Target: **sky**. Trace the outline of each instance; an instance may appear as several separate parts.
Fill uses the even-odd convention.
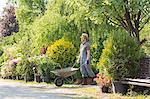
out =
[[[0,0],[0,15],[2,13],[3,9],[4,6],[5,8],[6,2],[8,0]]]

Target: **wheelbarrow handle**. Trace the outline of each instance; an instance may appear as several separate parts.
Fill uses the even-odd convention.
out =
[[[72,67],[72,68],[78,63],[75,62]]]
[[[77,63],[78,62],[75,62],[72,67],[73,68]],[[87,63],[83,63],[81,66],[86,64]]]

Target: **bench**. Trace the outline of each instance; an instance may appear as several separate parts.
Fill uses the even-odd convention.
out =
[[[116,93],[121,93],[125,94],[127,92],[128,86],[128,85],[132,85],[136,86],[145,87],[149,89],[150,91],[150,79],[134,79],[126,78],[120,81],[114,81],[113,84],[113,92]]]
[[[135,79],[125,78],[127,79],[123,79],[121,82],[122,84],[126,84],[139,86],[148,87],[150,88],[150,79]]]

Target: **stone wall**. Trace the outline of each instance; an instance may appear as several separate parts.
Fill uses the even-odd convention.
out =
[[[140,61],[140,73],[139,74],[140,78],[146,78],[150,77],[150,56],[149,58],[145,58]]]

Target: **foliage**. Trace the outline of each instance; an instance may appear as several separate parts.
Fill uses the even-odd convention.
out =
[[[142,48],[143,48],[145,53],[146,53],[147,56],[150,56],[150,33],[149,35],[150,31],[150,23],[148,23],[143,29],[141,32],[142,32],[141,37],[143,40],[145,37],[146,41],[142,46]]]
[[[139,39],[138,43],[144,39],[148,34],[145,37],[145,33],[150,33],[144,27],[147,23],[146,28],[150,26],[147,24],[149,20],[149,10],[148,8],[149,0],[138,0],[134,2],[130,0],[122,0],[118,1],[114,0],[8,0],[12,3],[17,5],[16,12],[16,17],[19,23],[19,33],[13,33],[11,36],[0,38],[0,47],[4,48],[4,53],[0,58],[2,58],[0,63],[5,62],[11,58],[23,57],[23,61],[19,63],[16,68],[19,75],[25,75],[25,68],[29,68],[27,70],[29,75],[33,74],[32,68],[37,65],[41,61],[41,67],[47,66],[45,64],[53,64],[52,60],[53,61],[60,64],[64,67],[72,65],[75,59],[76,53],[76,49],[79,49],[80,41],[80,36],[82,32],[86,32],[90,34],[90,38],[92,57],[92,68],[96,69],[95,68],[100,57],[100,61],[98,64],[98,68],[100,68],[101,72],[105,71],[110,73],[109,69],[115,70],[115,66],[120,66],[120,64],[126,64],[131,67],[132,64],[136,64],[139,56],[136,54],[135,50],[137,47],[137,54],[140,48],[136,46],[133,42],[138,41],[134,39]],[[46,63],[45,58],[41,60],[37,62],[37,59],[29,60],[28,59],[35,56],[39,56],[42,46],[47,46],[49,45],[47,53],[50,58],[50,62]],[[144,48],[145,52],[149,53],[149,40],[142,46]],[[114,30],[117,28],[122,29],[122,26],[129,33],[131,37],[127,37],[130,36],[123,31]],[[7,48],[10,47],[11,53],[10,58],[7,54],[5,48]],[[124,74],[127,68],[124,68],[122,73]],[[128,61],[134,62],[129,65]],[[127,48],[132,45],[133,43],[133,47]],[[117,74],[111,73],[113,76]],[[112,32],[117,31],[117,34]],[[103,47],[103,40],[105,43]],[[106,68],[104,67],[113,67],[111,68]],[[119,50],[124,50],[122,52]],[[138,34],[142,34],[142,36]],[[65,38],[62,40],[61,38]],[[103,50],[101,49],[106,48]],[[25,66],[30,65],[27,67]],[[105,40],[108,37],[106,41]]]
[[[99,61],[99,59],[101,55],[103,48],[104,50],[103,41],[106,39],[104,38],[100,38],[98,42],[97,43],[99,44],[93,44],[91,50],[92,58],[92,62],[91,60],[92,67],[96,68],[96,65]]]
[[[21,47],[23,48],[22,45],[25,45],[23,43],[29,44],[28,46],[28,48],[27,47],[24,46],[26,49],[23,50],[30,50],[28,49],[30,47],[32,49],[34,50],[32,50],[30,52],[29,54],[28,52],[28,57],[29,55],[30,54],[31,57],[31,53],[33,51],[35,55],[35,53],[34,49],[33,49],[36,46],[31,46],[32,45],[31,42],[36,42],[35,41],[34,35],[32,35],[31,27],[33,22],[35,22],[35,19],[41,16],[45,13],[46,9],[46,5],[47,1],[45,0],[19,0],[17,1],[18,7],[16,11],[16,15],[19,22],[19,26],[20,30],[18,34],[19,35],[14,35],[15,40],[17,44],[18,49],[19,48]],[[26,53],[24,52],[26,51],[22,52],[22,54]],[[21,50],[21,48],[19,51],[20,54]],[[32,40],[31,38],[33,38],[33,41]]]
[[[111,24],[115,26],[124,28],[130,35],[131,36],[136,38],[139,45],[142,41],[141,39],[140,41],[140,32],[143,28],[149,21],[150,17],[150,11],[149,7],[150,1],[148,0],[138,0],[134,1],[130,0],[118,0],[120,1],[114,0],[103,0],[101,1],[97,1],[97,6],[98,4],[97,10],[99,10],[102,15],[106,17],[105,18],[109,20]]]
[[[105,23],[105,20],[104,22],[100,19],[102,18],[95,18],[98,16],[93,16],[92,12],[89,7],[91,5],[87,3],[89,2],[84,2],[83,0],[79,0],[79,3],[78,3],[74,0],[73,1],[67,0],[52,0],[48,3],[47,8],[47,9],[44,15],[40,17],[37,18],[33,23],[32,29],[33,31],[33,36],[32,36],[34,41],[33,46],[39,49],[39,47],[43,46],[45,44],[50,44],[54,41],[59,39],[63,37],[67,37],[70,40],[76,41],[71,43],[75,44],[75,46],[79,46],[80,40],[79,38],[82,32],[89,32],[92,41],[95,42],[95,40],[97,41],[99,37],[100,31],[103,31],[98,27],[100,27],[100,23]],[[40,43],[35,43],[37,42],[39,42]],[[98,22],[95,22],[96,21]],[[54,36],[51,36],[52,35]]]
[[[100,60],[98,64],[99,68],[100,68],[100,72],[104,72],[105,74],[109,74],[111,75],[113,79],[118,79],[126,77],[130,77],[132,78],[137,77],[139,68],[139,61],[142,56],[140,48],[136,42],[136,40],[128,35],[125,31],[119,30],[118,31],[111,33],[105,43],[105,49],[104,47],[103,52],[100,58]]]
[[[7,78],[15,76],[15,73],[16,63],[10,60],[6,61],[8,62],[4,62],[1,68],[1,75],[3,78]]]
[[[21,61],[17,64],[16,68],[15,72],[16,70],[16,76],[17,76],[21,75],[22,77],[23,71],[22,62]]]
[[[34,72],[33,71],[34,64],[31,64],[33,63],[29,61],[29,58],[28,58],[24,56],[23,56],[21,60],[17,65],[16,70],[16,74],[19,75],[20,75],[24,78],[26,79],[24,80],[28,79],[32,79],[33,77]]]
[[[72,43],[67,40],[63,38],[61,39],[60,39],[54,42],[53,44],[48,47],[47,52],[46,52],[49,57],[55,62],[60,64],[63,68],[68,66],[72,66],[75,60],[76,50],[76,49]]]
[[[38,61],[37,66],[38,64],[38,71],[40,75],[45,76],[43,77],[49,76],[50,80],[51,79],[53,78],[54,80],[55,75],[50,72],[50,71],[54,70],[58,68],[60,68],[60,64],[53,62],[49,57],[45,56],[37,60]]]
[[[143,48],[145,53],[146,53],[147,56],[150,56],[150,41],[149,40],[146,42],[145,43],[142,47]]]
[[[104,43],[104,49],[102,50],[102,54],[101,55],[98,63],[97,64],[98,67],[100,71],[100,73],[108,74],[108,70],[106,69],[110,64],[110,59],[112,52],[112,48],[113,44],[112,39],[112,35],[111,33]]]
[[[14,58],[16,58],[16,51],[15,47],[6,46],[8,47],[5,46],[4,50],[3,48],[4,51],[1,57],[0,61],[0,65],[2,72],[1,70],[3,77],[7,77],[12,76],[10,77],[15,76],[16,76],[16,72],[15,74],[16,70],[15,72],[16,65],[18,61],[19,60]]]
[[[47,7],[43,14],[38,12],[42,11],[38,8],[39,4],[35,1],[41,1],[39,0],[29,0],[31,1],[25,0],[20,0],[18,4],[20,4],[19,5],[16,11],[17,18],[19,22],[19,27],[20,29],[18,33],[13,35],[12,36],[8,38],[4,38],[3,41],[4,45],[8,45],[17,47],[17,55],[19,54],[27,57],[28,58],[39,54],[39,49],[44,45],[50,45],[55,41],[63,37],[67,38],[78,48],[79,48],[80,40],[80,34],[84,31],[89,31],[89,32],[91,36],[91,41],[95,42],[95,40],[99,40],[96,38],[99,37],[100,30],[99,27],[98,22],[92,22],[96,20],[95,19],[90,17],[91,14],[88,15],[90,8],[85,14],[87,2],[82,2],[82,0],[80,0],[80,3],[81,7],[76,3],[71,6],[69,6],[71,2],[70,1],[60,0],[51,0],[47,5]],[[78,12],[78,7],[80,7],[80,9]],[[76,12],[71,12],[74,10]],[[76,16],[80,16],[81,17],[76,17]]]
[[[1,57],[4,63],[5,62],[9,60],[11,60],[15,57],[14,52],[15,54],[15,48],[13,47],[7,46],[6,48],[6,45],[4,49],[3,47],[3,53]]]
[[[55,75],[50,72],[51,71],[57,69],[55,68],[60,68],[60,65],[59,64],[52,61],[49,57],[45,56],[34,56],[36,57],[31,57],[27,59],[23,59],[17,64],[16,69],[16,74],[17,76],[21,75],[22,77],[26,77],[32,79],[33,81],[33,75],[40,75],[42,77],[46,78],[46,82],[48,82],[51,80],[49,79],[54,79]]]
[[[16,46],[17,46],[17,50],[18,54],[24,55],[23,56],[28,58],[32,56],[32,47],[31,46],[32,42],[29,35],[28,34],[23,37],[21,38],[24,39],[20,41]]]
[[[59,27],[61,27],[61,24],[66,22],[64,21],[65,20],[61,17],[59,13],[55,12],[55,9],[53,12],[53,9],[48,9],[42,17],[36,19],[34,23],[33,22],[32,30],[33,34],[32,36],[35,43],[32,44],[34,45],[31,45],[39,49],[42,46],[46,44],[49,44],[58,39],[62,37],[62,33],[60,33],[59,29],[60,31]],[[36,43],[37,42],[39,43]]]
[[[49,83],[50,79],[54,79],[55,75],[53,73],[49,72],[58,68],[60,68],[60,65],[59,64],[52,61],[49,57],[44,55],[45,56],[37,56],[29,58],[28,57],[28,61],[25,61],[19,62],[19,65],[18,63],[16,69],[17,75],[22,75],[23,78],[26,74],[28,78],[30,74],[31,77],[29,78],[33,78],[32,74],[33,76],[33,74],[35,75],[39,75],[43,78],[41,79],[45,79],[47,83],[48,81]],[[27,64],[28,64],[28,66],[24,65]]]
[[[99,38],[103,36],[103,33],[101,32],[104,32],[106,27],[102,25],[106,24],[106,20],[104,19],[103,21],[99,14],[96,14],[95,4],[94,3],[90,3],[93,1],[80,0],[76,1],[76,0],[69,1],[71,0],[65,0],[64,5],[63,3],[63,8],[62,13],[66,18],[69,25],[68,28],[72,29],[72,33],[73,32],[75,31],[76,33],[75,37],[71,39],[77,38],[79,38],[79,37],[83,31],[84,32],[89,33],[91,42],[93,44],[98,42]],[[78,40],[80,39],[76,39]]]
[[[41,14],[45,14],[44,13],[46,9],[46,2],[43,0],[20,0],[18,1],[19,7],[17,10],[17,13],[16,13],[18,21],[19,21],[19,25],[21,28],[22,29],[25,27],[27,27],[23,25],[28,25],[33,22],[35,18]]]
[[[7,5],[4,10],[3,14],[4,14],[0,19],[0,37],[4,36],[2,37],[4,37],[12,35],[13,32],[18,32],[19,30],[19,28],[15,13],[15,8],[13,6],[9,5]]]
[[[19,31],[18,35],[14,35],[11,39],[11,44],[14,43],[19,43],[20,40],[23,41],[25,36],[26,38],[29,34],[30,36],[29,40],[30,39],[31,39],[33,43],[31,45],[33,46],[31,46],[34,52],[34,54],[38,54],[39,52],[39,48],[44,45],[50,44],[54,41],[63,37],[67,37],[70,40],[76,41],[71,43],[75,44],[75,46],[79,47],[79,38],[82,32],[85,31],[89,31],[89,32],[91,36],[91,40],[95,41],[99,35],[101,29],[99,27],[98,22],[92,22],[99,18],[94,19],[96,18],[95,17],[91,14],[90,10],[87,6],[87,10],[86,12],[86,5],[89,3],[87,2],[82,2],[82,0],[80,0],[81,6],[82,7],[78,6],[78,3],[76,3],[71,6],[68,6],[73,2],[62,0],[53,0],[49,1],[46,9],[43,3],[40,5],[39,4],[40,0],[29,0],[31,1],[25,0],[19,0],[18,6],[19,4],[19,6],[16,11],[17,18],[19,22],[20,31]],[[39,13],[37,13],[41,11],[39,6],[42,6],[43,5],[42,9],[43,8],[45,8],[44,14]],[[80,7],[80,9],[78,12],[78,7]],[[73,12],[71,11],[76,10]],[[93,16],[91,17],[90,17],[91,15]],[[81,17],[76,17],[79,16]]]

